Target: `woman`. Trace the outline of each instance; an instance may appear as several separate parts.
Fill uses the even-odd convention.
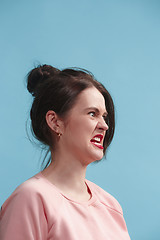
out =
[[[65,69],[61,71],[48,65],[44,65],[36,68],[31,71],[28,76],[28,83],[27,88],[34,98],[30,114],[33,132],[36,138],[42,143],[49,147],[51,155],[51,159],[47,164],[45,169],[23,183],[16,189],[3,205],[0,216],[0,240],[45,240],[49,239],[60,240],[126,240],[130,239],[123,216],[123,213],[120,205],[113,197],[98,186],[90,181],[85,179],[86,169],[89,163],[101,160],[111,142],[114,132],[114,107],[111,96],[101,83],[95,80],[93,75],[85,70],[79,69]]]

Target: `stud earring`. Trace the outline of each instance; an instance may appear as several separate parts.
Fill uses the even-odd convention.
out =
[[[61,135],[61,133],[57,133],[58,137],[62,136]]]

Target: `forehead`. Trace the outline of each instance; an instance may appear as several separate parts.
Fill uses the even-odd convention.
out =
[[[81,109],[89,107],[96,107],[101,110],[104,111],[106,111],[105,102],[105,100],[103,96],[95,87],[90,87],[92,88],[88,88],[83,91],[79,94],[76,102],[74,108],[79,108]]]

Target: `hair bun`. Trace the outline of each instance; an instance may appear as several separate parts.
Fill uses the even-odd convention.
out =
[[[53,67],[49,65],[45,65],[47,64],[43,65],[40,65],[37,67],[31,70],[28,74],[27,83],[27,87],[28,91],[33,95],[31,96],[35,96],[36,95],[39,84],[43,82],[45,80],[51,77],[52,77],[59,72],[60,72],[60,70]]]

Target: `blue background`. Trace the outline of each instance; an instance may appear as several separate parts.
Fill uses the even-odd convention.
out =
[[[107,158],[99,163],[89,166],[87,172],[87,178],[99,185],[118,199],[124,211],[124,215],[131,238],[135,240],[160,240],[160,176],[159,172],[160,166],[159,142],[160,134],[160,110],[159,106],[160,98],[160,1],[152,0],[141,1],[135,0],[83,0],[79,1],[63,0],[30,0],[26,1],[20,0],[0,0],[0,23],[1,27],[0,48],[0,116],[1,133],[0,144],[1,148],[0,155],[1,160],[0,189],[0,206],[18,185],[33,175],[40,171],[40,149],[28,140],[25,127],[28,118],[32,99],[25,86],[25,77],[29,70],[39,63],[46,63],[61,68],[75,66],[85,68],[93,72],[97,79],[103,83],[110,92],[114,100],[116,109],[116,129],[115,136],[108,153]]]

